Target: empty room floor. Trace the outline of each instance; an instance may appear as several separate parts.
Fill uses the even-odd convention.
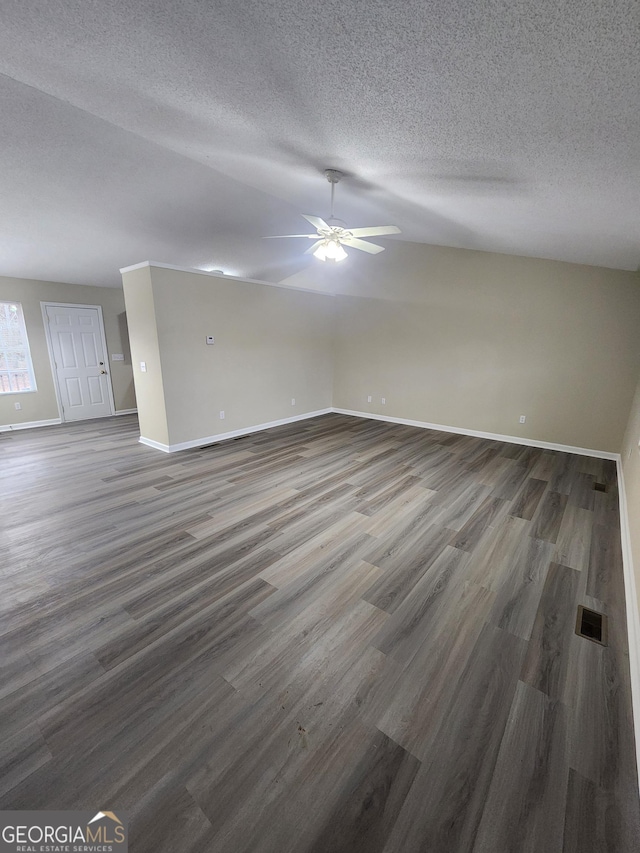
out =
[[[129,812],[132,853],[474,853],[639,851],[640,818],[633,732],[615,463],[599,459],[342,416],[334,414],[170,456],[139,444],[137,422],[131,416],[0,435],[3,519],[0,619],[0,761],[0,809],[105,809]],[[608,615],[607,646],[575,634],[578,604]]]

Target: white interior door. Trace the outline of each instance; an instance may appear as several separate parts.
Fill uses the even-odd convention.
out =
[[[97,307],[47,305],[46,309],[56,378],[63,411],[63,420],[67,421],[109,416],[113,414],[111,390],[101,317]]]

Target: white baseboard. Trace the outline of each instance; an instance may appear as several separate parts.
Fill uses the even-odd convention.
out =
[[[138,440],[140,444],[141,443],[152,448],[168,453],[171,452],[169,445],[163,444],[154,440],[146,438],[147,437],[140,436]]]
[[[617,457],[617,472],[619,492],[619,502],[624,581],[629,651],[629,659],[633,715],[636,740],[636,754],[637,766],[640,780],[640,613],[638,607],[638,603],[630,535],[628,509],[621,456]]]
[[[282,425],[312,418],[324,414],[333,413],[403,425],[464,435],[492,440],[529,446],[617,461],[620,455],[610,452],[530,439],[517,436],[498,434],[439,424],[331,407],[325,409],[271,422],[170,445],[163,444],[141,436],[140,442],[156,449],[169,453],[190,449]]]
[[[0,425],[0,432],[4,432],[35,428],[54,425],[60,425],[62,422],[60,418],[52,419],[36,421],[5,425]]]
[[[56,418],[54,419],[50,419],[12,424],[0,425],[0,432],[5,432],[49,426],[58,425],[62,424],[62,418]],[[134,414],[137,414],[137,409],[115,411],[115,416]]]
[[[140,442],[154,448],[170,453],[205,445],[314,417],[325,414],[333,413],[434,430],[541,448],[619,461],[619,454],[610,452],[542,441],[516,436],[504,435],[439,424],[338,408],[330,407],[324,409],[246,428],[222,433],[172,445],[165,445],[140,436]],[[62,424],[61,418],[52,419],[8,425],[0,425],[0,432]],[[115,411],[114,416],[137,414],[137,408]]]
[[[223,441],[227,439],[243,436],[275,427],[313,418],[322,415],[335,411],[331,408],[319,410],[287,418],[243,428],[171,445],[166,445],[141,436],[139,442],[164,452],[171,453],[194,448]]]
[[[606,459],[617,461],[620,455],[616,453],[554,443],[514,436],[498,434],[402,418],[386,416],[365,412],[355,411],[338,408],[332,408],[333,412],[345,415],[428,429],[517,444]]]

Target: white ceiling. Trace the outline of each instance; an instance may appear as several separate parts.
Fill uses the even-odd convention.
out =
[[[300,212],[328,216],[329,187],[322,174],[324,167],[340,168],[350,175],[338,186],[335,212],[353,226],[396,223],[407,240],[542,257],[634,270],[640,262],[640,6],[636,0],[329,0],[322,3],[264,0],[3,0],[0,33],[0,275],[118,286],[118,268],[146,259],[276,280],[315,260],[300,256],[308,244],[302,240],[262,241],[264,235],[306,231]],[[376,258],[351,251],[348,263],[373,264]]]

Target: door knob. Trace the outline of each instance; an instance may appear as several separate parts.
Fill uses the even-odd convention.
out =
[[[101,374],[105,374],[108,372],[105,370],[101,370],[100,372]]]

